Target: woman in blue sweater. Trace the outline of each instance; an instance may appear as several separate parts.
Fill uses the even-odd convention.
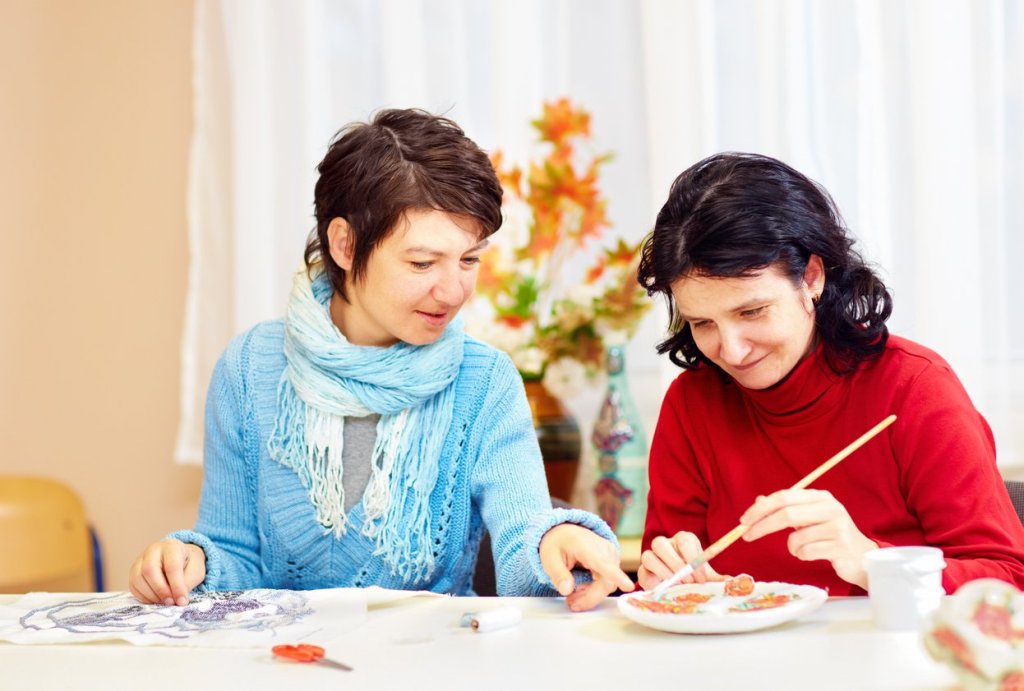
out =
[[[520,377],[507,355],[464,334],[459,311],[474,291],[481,253],[500,224],[501,189],[487,156],[452,121],[417,110],[385,110],[369,122],[343,128],[320,164],[315,193],[316,228],[305,250],[306,268],[295,275],[285,319],[259,324],[233,340],[215,367],[206,402],[204,478],[197,526],[150,545],[129,569],[130,590],[142,602],[184,605],[192,589],[219,590],[270,587],[296,589],[371,586],[469,595],[478,545],[485,528],[491,534],[499,595],[565,595],[572,610],[589,609],[615,589],[632,590],[633,584],[621,570],[613,534],[599,518],[584,511],[552,509],[531,417]],[[591,571],[578,585],[572,569]]]

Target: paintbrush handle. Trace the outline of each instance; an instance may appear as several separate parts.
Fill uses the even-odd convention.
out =
[[[712,544],[697,557],[651,591],[652,596],[657,597],[718,555],[743,535],[752,526],[739,524]],[[824,462],[792,486],[791,489],[804,489],[895,421],[897,415],[891,414],[832,457]]]
[[[792,486],[792,489],[804,489],[826,472],[832,468],[894,422],[896,418],[896,414],[891,414],[855,440],[850,444]]]
[[[751,526],[749,525],[739,524],[734,528],[709,546],[698,558],[694,560],[696,568],[714,558],[748,531]]]

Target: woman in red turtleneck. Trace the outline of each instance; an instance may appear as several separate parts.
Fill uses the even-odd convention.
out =
[[[933,351],[886,331],[893,302],[884,284],[856,252],[829,194],[803,175],[775,159],[749,154],[718,154],[698,163],[677,177],[644,249],[639,274],[641,285],[668,298],[673,334],[657,348],[685,369],[666,393],[650,453],[650,490],[639,583],[651,589],[740,522],[751,525],[745,536],[692,577],[699,582],[745,571],[757,579],[805,583],[827,588],[832,595],[864,594],[867,584],[862,557],[870,550],[893,545],[940,546],[947,562],[942,581],[947,592],[976,577],[996,577],[1024,588],[1024,533],[997,471],[992,433],[948,364]],[[888,415],[895,413],[897,421],[805,490],[784,490]]]

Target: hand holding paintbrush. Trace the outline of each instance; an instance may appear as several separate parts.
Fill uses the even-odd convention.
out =
[[[719,554],[749,530],[753,525],[741,523],[716,541],[698,556],[652,590],[649,596],[656,598]],[[791,489],[804,489],[895,421],[896,415],[890,415],[865,433],[792,486]]]

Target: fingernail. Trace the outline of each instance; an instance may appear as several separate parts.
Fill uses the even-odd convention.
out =
[[[557,588],[560,593],[569,594],[574,590],[575,582],[572,578],[566,578],[558,584]]]
[[[177,603],[178,606],[183,607],[187,605],[188,603],[188,598],[184,596],[182,596],[178,598]]]
[[[172,598],[168,597],[163,600],[163,604],[169,606],[174,604],[174,600]]]

